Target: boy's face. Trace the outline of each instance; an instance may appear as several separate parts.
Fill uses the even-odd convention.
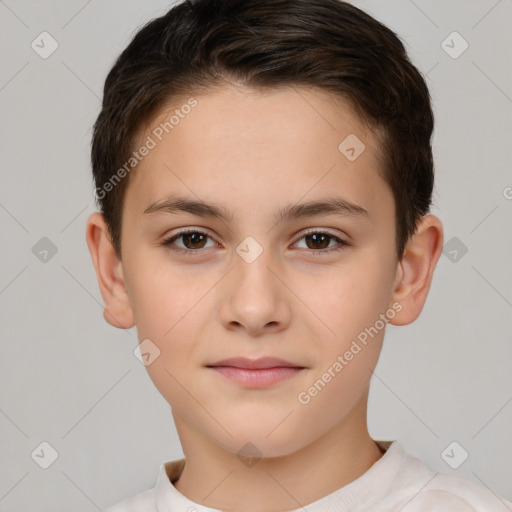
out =
[[[366,427],[366,400],[370,377],[378,359],[384,333],[382,316],[393,307],[398,264],[395,252],[395,216],[392,192],[378,173],[378,147],[346,104],[335,107],[331,96],[314,90],[283,88],[267,93],[229,87],[196,97],[197,103],[160,142],[152,132],[188,99],[160,112],[140,139],[141,146],[149,134],[156,144],[131,175],[124,202],[122,240],[122,259],[117,270],[124,281],[139,340],[151,339],[161,353],[147,368],[150,377],[171,406],[180,435],[200,436],[235,453],[249,441],[265,456],[287,455],[317,440],[333,428],[341,428],[349,436]],[[288,378],[265,385],[237,383],[209,366],[225,358],[277,357],[304,368],[289,371]],[[178,196],[194,202],[213,203],[232,217],[224,219],[178,211],[144,213],[150,206]],[[345,201],[368,213],[341,211],[277,219],[278,213],[290,207],[329,200]],[[200,231],[194,235],[177,237],[171,247],[163,242],[184,230]]]

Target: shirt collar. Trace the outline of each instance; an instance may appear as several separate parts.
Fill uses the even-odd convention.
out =
[[[356,505],[371,501],[386,493],[390,487],[400,467],[404,453],[402,447],[395,441],[376,441],[380,448],[385,451],[384,455],[376,462],[360,477],[330,494],[306,506],[308,512],[343,512],[351,510]],[[160,465],[155,490],[155,497],[158,512],[186,512],[192,510],[199,512],[223,512],[218,509],[206,507],[191,500],[179,492],[173,484],[180,476],[185,464],[185,459],[166,461]],[[294,512],[300,512],[305,508],[297,508]]]

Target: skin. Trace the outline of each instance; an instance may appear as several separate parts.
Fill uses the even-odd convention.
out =
[[[130,176],[123,211],[122,260],[117,259],[102,216],[97,211],[88,218],[86,237],[105,304],[104,317],[112,325],[125,329],[136,325],[139,341],[149,338],[160,349],[160,355],[146,367],[153,382],[170,405],[187,462],[175,487],[189,499],[214,508],[254,512],[294,510],[313,502],[358,478],[383,456],[367,430],[367,403],[370,380],[381,350],[384,328],[306,405],[298,402],[298,393],[308,390],[351,345],[353,340],[395,304],[402,308],[389,322],[400,326],[414,322],[423,308],[443,243],[442,223],[432,214],[422,218],[400,261],[395,254],[395,208],[391,190],[379,174],[379,145],[345,101],[318,90],[286,87],[264,92],[230,84],[196,96],[198,104],[142,161]],[[293,377],[267,388],[249,389],[232,382],[204,365],[235,356],[255,357],[276,356],[306,367]],[[366,209],[370,216],[324,214],[275,222],[274,213],[288,205],[332,196],[341,197]],[[171,193],[220,204],[234,215],[230,221],[183,213],[142,213],[149,205],[166,198]],[[196,228],[209,234],[200,244],[185,237],[175,239],[174,245],[190,253],[178,254],[162,243],[183,228]],[[337,148],[350,133],[365,143],[365,150],[351,162]],[[251,264],[240,257],[235,248],[250,235],[264,250]],[[250,441],[262,456],[251,466],[244,465],[237,454]],[[162,109],[138,142],[142,141],[184,101]],[[322,243],[305,236],[310,229],[350,242],[338,251],[324,252],[340,246],[334,237]]]

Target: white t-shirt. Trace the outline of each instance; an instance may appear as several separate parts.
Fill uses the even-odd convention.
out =
[[[397,441],[376,441],[385,454],[357,479],[326,496],[293,512],[455,512],[512,512],[512,502],[498,496],[488,488],[469,480],[433,471],[418,459],[407,454]],[[203,506],[187,498],[174,487],[173,482],[177,480],[184,467],[185,459],[181,459],[162,463],[159,469],[155,488],[136,495],[108,508],[105,512],[220,512],[219,510]]]

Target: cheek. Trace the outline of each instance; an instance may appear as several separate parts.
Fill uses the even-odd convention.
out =
[[[334,269],[320,279],[308,286],[307,301],[308,306],[324,321],[324,328],[325,338],[331,341],[346,342],[354,337],[367,327],[373,325],[381,313],[385,313],[388,308],[391,292],[389,267],[377,258],[368,257],[364,259],[358,256],[359,260]]]
[[[148,339],[156,345],[160,355],[146,368],[155,385],[166,399],[172,403],[183,400],[180,384],[186,385],[190,392],[194,392],[194,383],[188,383],[187,371],[194,370],[186,365],[193,362],[199,363],[193,352],[200,344],[202,324],[207,313],[205,309],[209,307],[206,294],[211,285],[200,280],[194,280],[173,268],[155,262],[155,265],[138,266],[144,270],[132,272],[131,297],[138,337],[140,341]]]
[[[315,432],[320,428],[327,428],[339,422],[348,411],[352,411],[356,403],[360,401],[363,394],[367,389],[373,372],[377,364],[382,347],[386,323],[380,322],[378,328],[374,328],[375,320],[373,320],[369,328],[360,329],[356,326],[347,326],[345,330],[341,325],[336,339],[330,343],[324,345],[321,350],[322,356],[306,383],[296,396],[297,407],[303,417],[304,430]],[[357,334],[351,335],[350,330]]]
[[[361,343],[358,348],[350,344],[344,346],[342,350],[324,356],[323,363],[319,363],[317,371],[306,379],[303,387],[298,389],[293,401],[293,416],[289,416],[296,424],[289,423],[281,429],[276,429],[268,440],[280,449],[292,451],[294,446],[305,445],[310,443],[338,424],[345,423],[349,427],[353,419],[364,417],[366,409],[366,395],[373,370],[377,363],[382,340],[376,337],[364,347]],[[343,356],[350,346],[353,350],[350,360],[344,359],[342,364],[338,359],[338,355]],[[346,435],[351,435],[348,429]],[[294,434],[290,434],[292,428]]]
[[[131,305],[134,311],[135,322],[141,339],[146,338],[165,341],[172,337],[174,332],[182,329],[183,321],[187,319],[203,296],[207,287],[202,285],[198,286],[195,280],[183,275],[181,271],[159,260],[152,263],[145,261],[135,266],[131,273],[132,278],[129,284]]]

